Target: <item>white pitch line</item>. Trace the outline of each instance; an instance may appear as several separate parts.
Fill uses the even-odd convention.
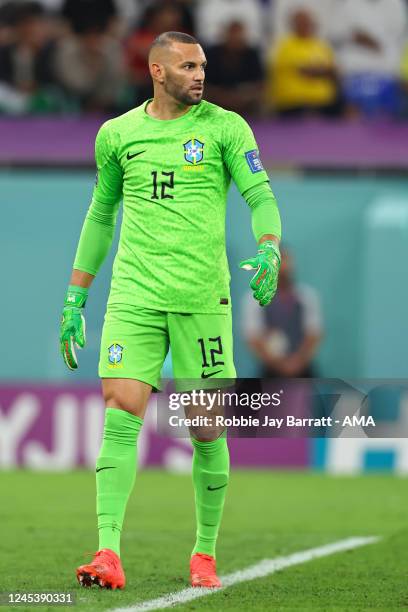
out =
[[[116,608],[110,612],[145,612],[158,609],[172,607],[198,598],[216,593],[225,588],[241,582],[248,581],[264,577],[274,573],[279,570],[310,561],[336,553],[353,549],[378,542],[381,537],[355,537],[299,552],[283,557],[263,560],[245,569],[220,577],[223,586],[217,589],[205,588],[187,588],[155,599],[124,607]]]

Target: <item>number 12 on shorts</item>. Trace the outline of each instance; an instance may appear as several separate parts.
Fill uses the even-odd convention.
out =
[[[223,351],[221,335],[216,337],[204,339],[205,338],[198,338],[198,342],[200,345],[202,357],[202,367],[207,368],[225,365],[225,362],[222,360],[217,360],[217,356],[223,356]]]

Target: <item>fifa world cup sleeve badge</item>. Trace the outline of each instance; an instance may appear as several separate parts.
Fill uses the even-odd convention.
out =
[[[248,165],[252,173],[256,173],[264,170],[261,160],[259,156],[259,152],[255,149],[256,150],[252,150],[245,153],[245,157]]]

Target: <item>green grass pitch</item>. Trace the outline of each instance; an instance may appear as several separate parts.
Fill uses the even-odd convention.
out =
[[[221,575],[244,568],[265,558],[277,557],[354,536],[377,535],[383,537],[379,543],[288,568],[265,578],[243,583],[172,609],[228,611],[247,610],[396,610],[408,606],[408,486],[406,479],[393,476],[331,477],[324,474],[257,471],[234,471],[232,475],[217,552],[218,569]],[[86,471],[58,474],[46,474],[18,471],[0,473],[1,506],[0,591],[74,591],[78,600],[73,611],[99,611],[152,599],[188,587],[188,561],[194,538],[194,509],[191,482],[188,476],[146,470],[138,474],[136,486],[128,506],[122,540],[122,558],[127,577],[127,586],[124,591],[84,590],[76,584],[74,568],[88,559],[83,553],[97,549],[94,508],[95,504],[94,474]],[[61,607],[36,607],[30,610],[55,610]]]

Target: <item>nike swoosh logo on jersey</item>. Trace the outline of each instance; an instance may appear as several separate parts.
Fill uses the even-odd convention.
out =
[[[202,372],[201,377],[203,379],[211,377],[221,372],[222,372],[222,370],[218,370],[214,372],[207,373],[204,371]]]
[[[96,470],[97,473],[103,470],[108,469],[116,469],[117,466],[108,466],[104,467],[98,468]]]
[[[145,152],[145,150],[138,152],[134,154],[130,154],[128,151],[127,155],[127,159],[130,160],[139,155]]]
[[[217,487],[213,487],[210,485],[209,484],[207,488],[209,491],[213,491],[226,487],[228,483],[226,483],[222,485]]]

